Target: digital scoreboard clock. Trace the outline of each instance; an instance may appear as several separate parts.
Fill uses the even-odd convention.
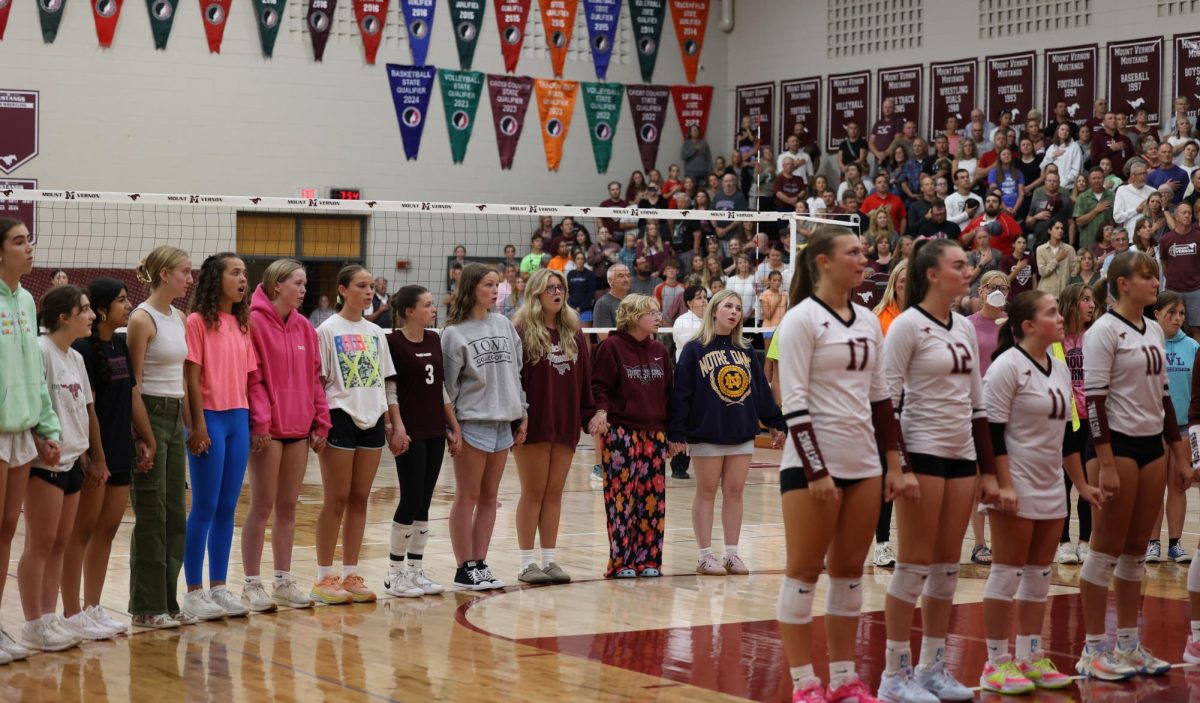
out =
[[[336,200],[362,200],[361,188],[354,188],[332,187],[330,190],[330,198]]]

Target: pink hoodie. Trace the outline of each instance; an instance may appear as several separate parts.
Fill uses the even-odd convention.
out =
[[[251,374],[249,388],[252,435],[268,434],[274,438],[307,438],[312,432],[326,437],[332,425],[327,399],[319,378],[321,363],[316,333],[307,319],[296,310],[284,322],[260,284],[254,290],[251,306],[251,337],[260,361],[259,368]]]

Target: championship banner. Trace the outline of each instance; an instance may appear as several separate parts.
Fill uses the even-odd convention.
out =
[[[388,10],[388,0],[354,0],[354,14],[364,43],[366,62],[373,66],[385,26]]]
[[[637,48],[640,72],[643,82],[648,83],[652,80],[659,48],[665,11],[665,0],[629,0],[631,23],[634,31],[635,43]]]
[[[951,115],[957,118],[960,127],[969,121],[970,112],[976,103],[977,70],[978,62],[973,58],[954,61],[930,63],[930,75],[929,134],[931,139],[944,130],[948,119]]]
[[[1023,124],[1027,114],[1034,106],[1036,59],[1035,51],[988,57],[985,62],[985,121],[996,122],[998,114],[1002,110],[1010,113],[1015,124]]]
[[[201,0],[201,6],[205,32],[210,53],[219,53],[232,0]]]
[[[648,172],[656,167],[657,157],[661,140],[661,135],[671,91],[669,87],[649,85],[628,85],[626,91],[634,124],[636,138],[644,170]]]
[[[701,138],[704,138],[713,96],[713,86],[706,85],[702,86],[671,86],[671,92],[674,109],[685,141],[690,127],[694,125],[699,127]]]
[[[1045,115],[1053,116],[1056,103],[1060,100],[1066,102],[1069,119],[1080,126],[1084,126],[1092,115],[1092,106],[1097,95],[1098,69],[1098,45],[1093,44],[1045,51]]]
[[[826,135],[828,152],[837,149],[846,136],[846,125],[853,122],[860,126],[860,135],[866,135],[869,116],[867,111],[870,77],[869,70],[851,73],[832,75],[828,76],[828,103]]]
[[[0,0],[0,40],[3,39],[4,34],[12,4],[12,0]]]
[[[438,71],[439,81],[450,141],[453,163],[463,163],[468,144],[473,130],[474,121],[484,81],[484,74],[480,72],[442,69]]]
[[[310,0],[306,18],[315,60],[321,62],[332,24],[332,20],[336,7],[337,0]]]
[[[450,0],[450,11],[461,70],[470,70],[486,6],[485,0]]]
[[[811,78],[786,80],[780,82],[781,104],[780,146],[785,146],[787,136],[793,134],[796,123],[803,123],[807,133],[816,144],[819,125],[821,77]]]
[[[688,83],[695,84],[699,61],[703,46],[710,5],[709,0],[670,0],[670,8]]]
[[[527,77],[496,75],[488,74],[487,79],[488,89],[500,161],[502,169],[511,169],[516,149],[522,132],[533,85],[532,79]]]
[[[273,55],[273,50],[282,19],[286,0],[253,0],[262,49],[265,56],[269,58]],[[105,0],[97,0],[101,2]]]
[[[891,98],[895,106],[895,115],[907,121],[911,120],[917,124],[919,129],[923,68],[920,64],[889,69],[879,69],[877,73],[877,96],[876,103],[880,108],[886,99]]]
[[[1182,95],[1189,96],[1189,116],[1194,117],[1200,113],[1200,33],[1190,33],[1174,35],[1174,89],[1172,97]],[[0,24],[0,36],[4,28]],[[1190,100],[1191,96],[1198,100]],[[1172,101],[1172,116],[1174,111]]]
[[[521,48],[525,37],[525,30],[532,0],[494,0],[501,46],[505,65],[505,71],[510,73],[514,72],[519,61]]]
[[[578,0],[539,0],[542,22],[551,56],[553,73],[556,78],[562,78],[565,59],[573,32],[578,5]]]
[[[1147,123],[1152,126],[1158,125],[1161,121],[1163,37],[1153,37],[1145,39],[1108,43],[1108,71],[1109,109],[1115,112],[1125,112],[1129,117],[1129,123],[1133,124],[1133,116],[1139,108],[1147,109]]]
[[[620,109],[625,86],[618,84],[583,82],[581,88],[597,172],[606,173],[611,159],[612,143],[619,118]]]
[[[387,64],[388,81],[402,138],[406,158],[413,161],[417,158],[426,117],[431,89],[436,69],[432,67],[421,67]]]
[[[30,233],[29,244],[37,245],[37,203],[29,201],[24,202],[14,201],[0,202],[0,217],[14,218],[25,224]],[[20,190],[38,190],[38,181],[34,179],[0,179],[0,192]]]
[[[54,43],[67,0],[38,0],[37,5],[44,43]]]
[[[774,105],[775,87],[774,82],[736,86],[736,124],[740,127],[743,117],[750,116],[752,128],[761,127],[761,143],[768,145],[772,144],[774,128]]]
[[[39,152],[39,91],[14,91],[0,90],[0,171],[8,175],[37,156]]]
[[[106,48],[111,47],[113,38],[123,2],[125,0],[93,0],[92,7],[99,45]]]
[[[426,61],[434,17],[436,10],[436,0],[401,0],[401,6],[411,50],[412,59],[414,64],[420,66],[426,65]]]
[[[621,9],[621,0],[583,0],[590,48],[597,78],[605,81],[617,30]]]
[[[156,49],[165,51],[173,23],[179,0],[146,0],[148,9],[152,33]]]
[[[536,95],[545,151],[547,166],[550,171],[557,171],[561,162],[563,147],[572,118],[578,83],[574,81],[562,81],[542,79],[534,79],[534,91]]]

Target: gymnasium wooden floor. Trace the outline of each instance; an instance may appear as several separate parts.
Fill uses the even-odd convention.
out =
[[[112,642],[91,643],[65,653],[36,655],[25,663],[0,667],[0,701],[405,701],[582,701],[781,700],[783,662],[774,622],[775,602],[784,557],[777,484],[778,451],[759,449],[747,488],[741,552],[754,573],[747,577],[700,577],[694,574],[695,550],[690,527],[691,481],[667,481],[668,528],[664,579],[619,581],[601,579],[607,547],[601,494],[588,480],[592,451],[581,445],[567,488],[557,559],[576,579],[568,586],[510,588],[478,595],[456,592],[419,599],[382,598],[378,603],[281,612],[163,632],[140,631]],[[1179,662],[1188,628],[1185,566],[1165,564],[1148,569],[1143,636],[1149,647],[1169,661]],[[979,602],[987,569],[964,565],[948,645],[948,662],[962,680],[973,686],[985,658]],[[1200,669],[1176,668],[1168,676],[1116,685],[1081,683],[1078,689],[1024,698],[1043,701],[1200,701]],[[1058,567],[1045,629],[1046,648],[1062,670],[1070,671],[1083,637],[1077,597],[1078,567]],[[392,462],[386,457],[377,478],[360,569],[378,592],[387,567],[389,525],[399,491]],[[876,685],[881,671],[884,634],[881,608],[890,574],[868,568],[866,615],[860,632],[859,673]],[[511,460],[501,488],[501,504],[489,561],[505,580],[516,584],[518,557],[513,521],[519,486]],[[293,570],[304,584],[315,574],[313,530],[322,495],[316,461],[313,456],[302,495]],[[454,487],[448,458],[434,501],[426,563],[444,584],[453,580],[453,564],[445,524]],[[116,543],[103,604],[121,614],[126,607],[129,534],[133,519],[129,511]],[[10,633],[18,631],[21,618],[14,572],[23,537],[17,534],[1,616]],[[1200,532],[1194,494],[1184,540],[1192,550]],[[236,535],[230,585],[240,594],[240,554]]]

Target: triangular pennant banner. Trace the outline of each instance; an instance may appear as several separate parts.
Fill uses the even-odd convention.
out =
[[[585,111],[587,118],[597,173],[606,173],[611,159],[613,139],[618,121],[624,90],[624,85],[617,83],[612,84],[584,82],[581,86]]]
[[[12,4],[12,0],[0,0],[0,40],[3,39],[4,34]]]
[[[521,48],[525,37],[525,30],[532,0],[494,0],[501,46],[505,64],[505,70],[510,73],[514,72],[519,61]]]
[[[699,126],[701,138],[704,138],[713,95],[713,86],[672,86],[671,91],[674,109],[685,140],[689,130],[692,125]]]
[[[286,0],[254,0],[254,5],[262,49],[265,56],[270,58],[273,54],[273,49],[283,16]]]
[[[123,2],[123,0],[93,0],[92,6],[99,46],[106,47],[111,47],[113,38]]]
[[[425,65],[436,7],[436,0],[400,0],[414,65]]]
[[[642,80],[647,83],[651,82],[655,67],[659,48],[665,11],[665,0],[630,0],[630,17],[633,28]]]
[[[40,23],[44,42],[53,43],[56,37],[63,13],[65,8],[66,0],[37,0]]]
[[[323,55],[331,29],[337,0],[310,0],[306,16],[306,21],[314,54],[314,59],[319,62],[323,60]]]
[[[444,109],[454,163],[462,163],[473,129],[474,121],[484,81],[484,74],[480,72],[441,69],[438,73]]]
[[[537,99],[548,170],[557,171],[561,162],[564,144],[573,114],[578,82],[540,79],[534,79],[534,88]]]
[[[551,55],[552,67],[555,77],[561,78],[566,55],[573,33],[579,0],[539,0],[543,26],[545,31],[549,51]]]
[[[486,6],[485,0],[450,0],[450,10],[461,70],[470,70]]]
[[[703,46],[710,5],[709,0],[670,0],[670,7],[677,38],[679,42],[686,75],[689,83],[695,83],[699,61]]]
[[[635,133],[644,170],[648,172],[655,168],[661,139],[661,135],[671,91],[667,86],[641,85],[629,85],[626,90],[635,127]]]
[[[202,16],[208,45],[211,53],[219,53],[232,0],[201,0]]]
[[[161,50],[165,50],[171,31],[177,7],[179,0],[146,0],[155,48]]]
[[[388,81],[402,138],[406,158],[413,161],[417,158],[426,117],[432,84],[436,69],[432,67],[421,67],[387,64]]]
[[[522,131],[528,104],[532,91],[532,79],[527,77],[496,75],[489,74],[487,78],[488,89],[500,161],[502,169],[511,169],[515,153]]]
[[[584,0],[585,15],[589,38],[589,44],[597,78],[605,81],[618,26],[622,0]]]
[[[388,0],[354,0],[354,13],[364,45],[367,64],[374,65],[376,56],[384,30],[388,9]]]

